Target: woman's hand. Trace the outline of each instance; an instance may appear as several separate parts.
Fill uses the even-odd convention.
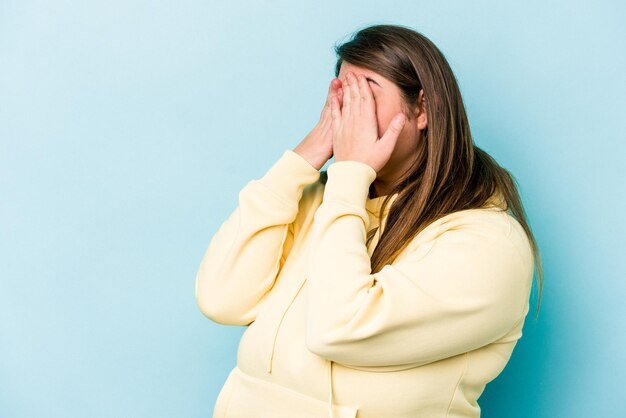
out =
[[[378,139],[378,125],[376,115],[376,104],[371,89],[364,76],[360,74],[357,78],[352,72],[347,72],[346,77],[347,84],[343,87],[343,102],[342,106],[336,96],[331,96],[331,107],[333,139],[333,147],[335,162],[349,160],[359,161],[369,165],[377,172],[386,164],[390,157],[406,119],[405,115],[400,113],[393,118],[382,138]]]
[[[337,100],[338,106],[341,107],[343,103],[341,81],[334,77],[330,84],[325,104],[322,110],[318,124],[313,129],[293,150],[304,158],[314,167],[319,170],[333,155],[332,123],[331,106],[331,102],[333,97]]]

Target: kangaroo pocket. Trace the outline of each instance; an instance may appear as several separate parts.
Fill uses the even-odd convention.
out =
[[[271,383],[247,374],[237,367],[233,371],[235,379],[235,393],[228,404],[225,418],[247,418],[251,417],[262,418],[292,418],[296,416],[300,418],[329,418],[329,403],[311,397],[277,384]],[[355,406],[333,405],[333,418],[355,418],[358,410]]]

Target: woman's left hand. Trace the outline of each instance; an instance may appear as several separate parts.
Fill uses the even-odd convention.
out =
[[[349,160],[362,162],[369,165],[377,172],[386,164],[390,157],[406,118],[401,112],[393,118],[382,138],[378,139],[378,125],[376,115],[376,104],[370,87],[364,76],[360,74],[356,77],[352,72],[347,72],[346,81],[343,86],[343,102],[341,108],[336,94],[331,99],[331,105],[333,140],[333,151],[335,162]]]

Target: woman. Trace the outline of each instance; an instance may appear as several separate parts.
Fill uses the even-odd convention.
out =
[[[293,150],[288,149],[261,179],[251,181],[239,192],[239,205],[213,236],[196,276],[196,300],[203,314],[217,323],[247,326],[239,345],[237,362],[218,396],[213,417],[360,417],[480,417],[478,399],[487,384],[503,370],[523,329],[536,261],[541,292],[542,275],[539,255],[512,176],[473,142],[457,82],[443,54],[422,34],[398,25],[376,25],[359,30],[347,43],[336,47],[338,60],[319,123]],[[325,172],[318,171],[334,155],[334,161]]]

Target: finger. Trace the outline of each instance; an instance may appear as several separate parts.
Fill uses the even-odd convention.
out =
[[[336,93],[330,93],[327,100],[327,105],[324,106],[320,120],[319,124],[323,129],[327,129],[331,126],[332,122],[332,103],[333,97],[336,97]]]
[[[348,72],[347,77],[348,82],[350,89],[350,103],[352,111],[356,114],[360,114],[360,105],[359,88],[358,83],[356,77],[352,72]]]
[[[406,120],[406,116],[400,112],[393,118],[384,134],[379,140],[383,143],[383,147],[388,147],[393,148],[401,132],[403,127]]]
[[[361,111],[364,114],[370,116],[375,116],[375,103],[371,89],[367,81],[364,76],[360,74],[358,77],[358,82],[360,95]]]
[[[343,105],[343,95],[342,82],[339,78],[335,78],[334,81],[334,90],[339,103],[339,104],[340,109]]]
[[[350,77],[346,76],[346,80],[342,85],[343,90],[343,94],[342,98],[343,100],[342,113],[345,114],[350,111],[351,105],[351,87],[349,82],[349,78]]]
[[[332,94],[336,92],[336,78],[333,78],[330,83],[329,86],[327,93],[327,96],[325,106],[327,106],[330,110],[331,102],[330,98]]]
[[[336,132],[339,127],[341,120],[341,111],[339,107],[339,103],[337,98],[335,94],[331,98],[331,112],[332,128],[333,132]]]
[[[340,82],[338,78],[332,78],[334,79],[330,80],[330,84],[328,87],[328,96],[330,96],[332,94],[337,92],[337,88],[340,87],[341,87],[341,80]],[[329,105],[330,104],[330,100],[328,100]]]
[[[320,114],[320,121],[327,121],[329,126],[330,124],[331,102],[331,95],[337,95],[338,93],[337,87],[341,85],[341,81],[337,78],[333,78],[329,84],[328,92],[324,106]]]

